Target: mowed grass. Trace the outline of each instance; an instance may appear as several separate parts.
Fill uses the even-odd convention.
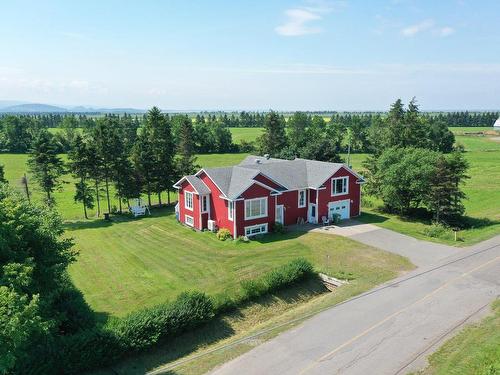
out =
[[[464,329],[456,336],[449,340],[435,353],[430,356],[429,361],[429,366],[417,374],[424,375],[492,375],[500,373],[500,300],[496,300],[492,307],[493,314],[487,317],[480,322],[472,325]]]
[[[297,257],[304,257],[312,261],[318,270],[334,276],[351,278],[372,284],[394,277],[398,272],[412,268],[409,262],[401,257],[379,251],[367,246],[344,238],[321,234],[290,233],[283,235],[271,234],[249,243],[240,243],[233,241],[220,242],[213,233],[194,231],[176,222],[173,209],[152,210],[152,216],[136,219],[115,217],[114,222],[94,221],[79,222],[67,224],[67,235],[74,238],[79,255],[78,261],[70,267],[70,273],[77,287],[82,290],[88,303],[97,311],[117,315],[122,315],[142,307],[149,306],[172,299],[182,291],[193,289],[204,291],[212,295],[223,293],[234,297],[240,290],[240,281],[254,278]]]
[[[0,164],[4,165],[6,178],[12,186],[24,193],[24,188],[21,182],[22,176],[26,173],[29,183],[29,188],[33,201],[40,201],[46,197],[43,192],[32,178],[27,165],[28,155],[24,154],[0,154]],[[75,203],[74,200],[75,189],[74,185],[75,181],[71,175],[67,174],[61,178],[63,182],[60,189],[54,193],[58,210],[65,220],[77,220],[83,218],[83,209],[80,203]],[[206,154],[198,155],[196,162],[200,167],[206,167],[227,166],[237,164],[248,155],[242,153],[240,154]],[[100,192],[101,212],[107,212],[106,204],[105,191]],[[115,196],[113,187],[111,187],[111,206],[117,208],[119,206],[117,197]],[[158,198],[156,194],[152,194],[152,203],[153,205],[158,203]],[[94,217],[97,213],[97,206],[94,210],[89,210],[89,217]],[[171,201],[175,201],[178,197],[173,190],[170,195]],[[167,198],[166,193],[162,193],[162,203],[167,202]],[[63,160],[67,161],[66,155],[61,155]],[[102,189],[104,189],[104,184],[101,185]],[[146,199],[146,195],[142,198]]]

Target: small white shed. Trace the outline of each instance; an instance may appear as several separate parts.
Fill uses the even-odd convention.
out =
[[[500,129],[500,118],[496,120],[493,126],[496,128]]]

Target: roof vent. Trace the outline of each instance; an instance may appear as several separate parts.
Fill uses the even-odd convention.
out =
[[[270,155],[269,154],[265,154],[264,156],[268,161],[270,159]]]

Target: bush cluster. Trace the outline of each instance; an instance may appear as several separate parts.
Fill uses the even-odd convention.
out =
[[[160,341],[179,333],[193,328],[213,318],[215,311],[212,299],[202,293],[197,292],[181,293],[175,301],[132,313],[125,317],[111,320],[107,325],[81,331],[73,335],[62,336],[48,343],[42,347],[34,348],[32,355],[27,356],[31,362],[19,363],[18,373],[51,373],[80,373],[90,369],[107,365],[128,354],[146,349],[151,347]],[[41,370],[40,358],[44,358],[44,365],[49,371]]]
[[[232,236],[229,230],[225,228],[220,228],[216,235],[219,240],[224,241],[232,238]]]

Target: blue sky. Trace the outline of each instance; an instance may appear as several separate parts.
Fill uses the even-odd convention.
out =
[[[0,4],[0,98],[57,104],[147,108],[155,104],[164,109],[237,109],[316,110],[323,109],[346,110],[385,110],[398,96],[407,101],[415,95],[423,109],[500,109],[500,62],[499,1],[446,0],[442,1],[377,0],[315,1],[311,0],[283,1],[86,1],[5,1]]]

